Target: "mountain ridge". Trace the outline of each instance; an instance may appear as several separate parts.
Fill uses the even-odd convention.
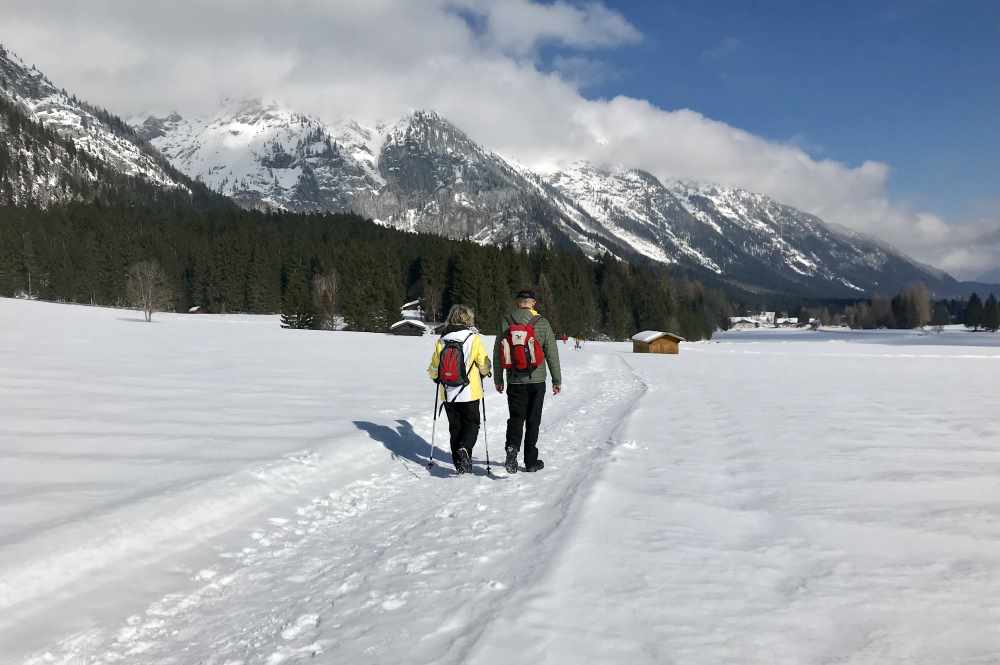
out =
[[[948,290],[958,283],[947,273],[921,263],[880,241],[832,224],[759,193],[740,188],[682,180],[662,182],[649,172],[625,165],[602,166],[578,160],[543,175],[480,144],[435,111],[414,109],[392,123],[369,127],[350,120],[330,126],[307,116],[309,127],[321,127],[339,153],[325,181],[313,184],[296,173],[277,174],[274,167],[293,167],[308,158],[297,144],[290,161],[277,165],[262,151],[188,174],[203,177],[226,170],[228,164],[251,165],[259,171],[249,182],[283,182],[280,197],[270,196],[267,187],[234,197],[244,205],[256,195],[289,210],[354,211],[386,225],[493,244],[512,243],[527,247],[537,242],[565,242],[593,256],[607,251],[624,260],[650,260],[718,278],[744,289],[851,297],[902,288],[915,281],[928,281],[933,289]],[[178,139],[149,138],[166,156],[179,155],[178,167],[191,170],[193,164],[182,157],[214,144],[211,135],[203,140],[189,133]],[[263,143],[275,139],[275,129],[264,123],[253,129]],[[259,109],[280,108],[278,103],[246,102]],[[290,121],[276,131],[289,131]],[[300,117],[285,109],[287,118]],[[315,189],[328,195],[310,195]]]

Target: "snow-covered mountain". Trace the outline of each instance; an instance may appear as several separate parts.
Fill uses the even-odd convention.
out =
[[[547,181],[581,206],[590,216],[644,256],[657,261],[695,266],[742,285],[787,290],[811,290],[849,295],[902,285],[918,280],[937,282],[948,277],[870,239],[827,224],[817,217],[782,204],[766,196],[737,188],[676,181],[663,184],[648,172],[623,168],[599,168],[587,163],[578,163],[548,176]]]
[[[128,124],[104,110],[86,103],[57,87],[43,73],[0,46],[0,199],[11,204],[33,203],[42,205],[84,198],[106,185],[109,178],[117,176],[142,180],[158,187],[185,188],[187,180],[153,149],[138,137]]]
[[[394,227],[489,243],[513,243],[527,247],[539,241],[576,244],[591,256],[606,250],[623,259],[644,258],[689,269],[706,277],[751,289],[849,295],[897,288],[919,279],[933,284],[948,278],[872,240],[825,224],[822,220],[761,195],[736,188],[684,182],[663,183],[647,172],[622,167],[606,168],[580,161],[554,173],[537,174],[477,143],[449,121],[433,112],[416,111],[391,124],[368,127],[353,122],[331,125],[273,103],[229,102],[211,119],[186,119],[176,115],[142,120],[138,131],[183,171],[246,206],[274,207],[296,211],[353,211]]]
[[[851,296],[876,290],[889,292],[919,279],[933,286],[954,280],[872,240],[825,224],[822,220],[758,194],[734,188],[679,182],[662,183],[649,173],[624,167],[608,168],[581,162],[549,174],[538,174],[481,145],[435,112],[415,111],[392,123],[369,127],[352,121],[330,124],[270,101],[227,101],[213,117],[149,116],[128,124],[58,88],[40,72],[0,48],[0,199],[9,204],[45,204],[90,198],[99,188],[112,189],[120,180],[139,181],[167,189],[191,190],[193,179],[247,207],[296,211],[353,211],[393,227],[486,243],[530,246],[540,242],[577,246],[592,257],[606,251],[624,260],[643,259],[675,265],[708,279],[749,289]]]
[[[355,211],[380,223],[405,230],[435,233],[454,238],[469,238],[482,243],[512,243],[529,246],[539,241],[558,242],[569,239],[593,252],[606,246],[589,241],[566,211],[573,207],[538,179],[471,140],[465,133],[434,112],[413,111],[394,123],[370,128],[353,121],[330,125],[270,102],[247,100],[227,103],[211,119],[185,118],[176,113],[163,117],[152,116],[136,122],[137,131],[182,171],[245,206],[300,211]]]
[[[280,107],[253,101],[227,101],[220,112],[210,118],[184,118],[175,113],[161,118],[150,116],[136,126],[138,134],[153,145],[181,171],[205,183],[209,188],[232,198],[244,206],[302,211],[350,209],[355,199],[373,193],[381,184],[370,145],[376,138],[375,131],[350,122],[337,132],[315,119]]]

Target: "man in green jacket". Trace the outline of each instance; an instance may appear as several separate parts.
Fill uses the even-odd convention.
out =
[[[537,442],[546,388],[546,363],[552,376],[553,395],[559,395],[561,388],[561,372],[556,338],[550,323],[535,310],[536,302],[535,293],[530,290],[521,290],[515,297],[515,307],[504,319],[494,349],[495,386],[498,392],[504,392],[504,381],[506,377],[509,412],[506,434],[506,469],[510,474],[518,471],[517,459],[523,436],[525,469],[530,472],[536,472],[544,467],[543,461],[538,458]],[[501,371],[501,344],[511,324],[532,324],[538,341],[544,354],[545,362],[529,372]]]

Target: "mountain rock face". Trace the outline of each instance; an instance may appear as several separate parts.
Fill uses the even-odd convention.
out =
[[[186,180],[161,155],[139,138],[128,124],[105,111],[81,101],[58,88],[38,70],[27,65],[12,53],[0,46],[0,202],[17,205],[30,203],[44,205],[88,198],[107,185],[107,181],[116,177],[142,180],[161,188],[184,188]]]

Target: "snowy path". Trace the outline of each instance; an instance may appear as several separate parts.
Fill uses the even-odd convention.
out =
[[[744,664],[805,663],[1000,663],[1000,420],[996,416],[1000,351],[995,337],[992,350],[889,348],[876,358],[870,348],[841,345],[709,345],[689,348],[666,366],[661,358],[629,357],[650,388],[624,427],[622,445],[581,510],[579,530],[544,582],[515,598],[496,625],[498,633],[518,636],[476,654],[475,662]]]
[[[568,536],[564,523],[604,465],[614,428],[643,386],[617,355],[566,355],[574,380],[562,397],[549,396],[540,445],[549,466],[540,474],[456,477],[446,464],[429,473],[419,464],[426,452],[430,415],[385,415],[351,421],[352,431],[328,446],[369,460],[370,464],[337,471],[342,455],[306,453],[277,466],[280,474],[293,474],[291,486],[264,501],[268,511],[231,529],[215,529],[212,536],[187,550],[166,542],[170,557],[161,563],[149,562],[109,583],[117,586],[140,581],[150,568],[167,566],[175,571],[174,588],[115,622],[87,627],[35,651],[27,663],[290,663],[324,654],[338,662],[462,663],[482,639],[514,590],[532,585]],[[496,395],[488,404],[494,460],[501,458],[505,403]],[[273,483],[274,471],[264,474]]]

